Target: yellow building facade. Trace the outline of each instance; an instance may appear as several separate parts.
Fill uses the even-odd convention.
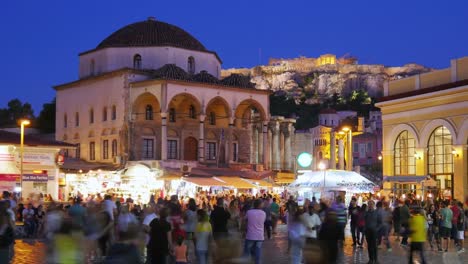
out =
[[[384,86],[384,97],[375,105],[381,109],[383,126],[383,161],[384,189],[388,192],[399,189],[408,192],[415,189],[419,195],[423,187],[412,183],[420,181],[415,179],[435,180],[437,186],[432,192],[439,197],[452,198],[463,200],[468,194],[468,165],[467,156],[468,134],[468,57],[452,60],[450,68],[444,69],[389,82]]]

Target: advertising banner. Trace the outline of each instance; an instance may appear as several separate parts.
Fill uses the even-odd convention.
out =
[[[23,181],[27,181],[42,182],[47,182],[48,180],[48,175],[46,174],[24,174],[23,177]]]

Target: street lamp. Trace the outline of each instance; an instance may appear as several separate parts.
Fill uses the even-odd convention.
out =
[[[20,199],[22,198],[23,190],[22,191],[23,172],[23,164],[24,146],[24,127],[30,124],[30,121],[26,119],[24,119],[20,121],[21,132],[20,133]]]

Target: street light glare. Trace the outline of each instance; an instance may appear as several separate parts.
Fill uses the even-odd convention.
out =
[[[26,119],[22,119],[24,120],[21,120],[21,125],[30,125],[30,120]]]
[[[351,129],[348,127],[344,127],[343,126],[342,131],[347,132]]]
[[[324,170],[326,168],[325,164],[321,162],[321,163],[318,164],[318,166],[320,170]]]

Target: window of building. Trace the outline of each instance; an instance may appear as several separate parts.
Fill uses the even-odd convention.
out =
[[[108,140],[103,140],[103,147],[102,145],[103,149],[103,159],[107,159],[109,158],[108,147]]]
[[[112,120],[116,120],[116,107],[114,104],[112,107],[111,118]]]
[[[415,153],[415,149],[416,143],[414,138],[411,133],[406,130],[401,132],[396,141],[394,147],[394,175],[416,175],[416,160],[414,155]]]
[[[94,112],[93,108],[91,108],[89,114],[89,123],[92,124],[94,123]]]
[[[359,144],[357,143],[353,143],[353,152],[358,152],[359,150]]]
[[[141,55],[137,54],[135,56],[134,54],[133,61],[133,68],[136,69],[141,69],[142,65],[142,59]]]
[[[78,127],[79,125],[79,114],[77,111],[75,114],[75,126]]]
[[[207,142],[206,157],[207,160],[216,160],[216,143],[214,142]]]
[[[95,61],[93,60],[91,60],[90,65],[90,74],[91,76],[95,74]]]
[[[188,64],[187,69],[188,73],[193,74],[195,73],[195,61],[194,57],[190,56],[188,59]]]
[[[95,142],[90,142],[89,147],[89,159],[91,160],[95,160]]]
[[[67,128],[67,124],[68,122],[67,118],[67,114],[64,114],[63,120],[64,124],[64,128]]]
[[[151,105],[147,105],[145,109],[145,120],[153,120],[153,107]]]
[[[176,122],[176,113],[175,108],[170,108],[169,113],[169,122]]]
[[[177,147],[177,140],[168,140],[167,145],[167,158],[170,159],[177,159],[178,154]]]
[[[104,107],[103,110],[103,116],[102,120],[105,121],[107,121],[107,107]]]
[[[238,144],[239,143],[235,142],[233,144],[232,142],[232,147],[233,154],[232,156],[234,162],[235,160],[235,163],[238,159]]]
[[[444,126],[440,126],[433,131],[429,139],[428,146],[428,152],[427,156],[428,164],[428,174],[436,174],[453,173],[452,135],[448,129]]]
[[[373,143],[369,142],[367,144],[367,153],[371,153],[372,151],[372,144]]]
[[[154,157],[154,139],[150,139],[144,138],[143,141],[143,149],[142,158],[145,159],[153,159]]]
[[[111,153],[112,157],[118,156],[117,155],[117,140],[113,139],[115,140],[112,140],[112,145],[111,149],[112,147]]]
[[[80,148],[80,143],[79,143],[75,145],[77,146],[76,147],[75,158],[78,158],[79,159],[81,155]]]
[[[209,124],[212,125],[216,125],[216,117],[215,112],[210,112],[209,117]]]
[[[189,110],[189,117],[193,119],[197,118],[196,117],[196,114],[195,107],[192,105],[190,105]]]

